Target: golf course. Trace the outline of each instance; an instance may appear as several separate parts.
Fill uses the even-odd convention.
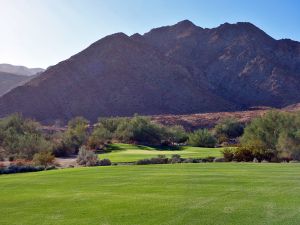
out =
[[[184,158],[196,158],[217,157],[221,157],[223,148],[208,148],[202,147],[182,146],[177,150],[173,150],[165,149],[157,147],[153,147],[142,145],[138,145],[119,143],[109,145],[109,149],[111,152],[98,155],[100,159],[106,158],[110,160],[115,163],[124,162],[135,162],[139,160],[147,158],[156,157],[159,155],[163,155],[167,157],[171,157],[172,155],[177,154]]]
[[[67,169],[22,174],[4,175],[0,177],[1,200],[0,209],[2,215],[0,221],[0,225],[52,225],[61,224],[68,225],[87,224],[110,225],[124,225],[157,224],[168,225],[172,224],[185,225],[190,224],[223,225],[258,224],[298,225],[300,220],[300,164],[244,163],[202,163],[198,164],[179,164],[136,166],[117,166]]]

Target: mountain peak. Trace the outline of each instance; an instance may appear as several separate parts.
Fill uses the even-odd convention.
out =
[[[230,111],[244,109],[259,105],[274,107],[282,107],[300,102],[300,79],[299,75],[300,57],[300,43],[288,41],[276,41],[254,25],[246,22],[231,24],[227,23],[212,29],[202,29],[186,19],[179,23],[154,29],[143,35],[135,34],[130,37],[123,33],[117,33],[103,38],[70,59],[56,65],[47,70],[38,77],[0,97],[0,117],[16,112],[47,123],[58,120],[66,121],[75,116],[83,116],[93,122],[99,117],[122,116],[130,116],[136,113],[141,115],[180,114],[207,112]]]
[[[194,27],[198,27],[196,25],[189,20],[185,19],[187,20],[183,20],[175,24],[174,26],[178,27],[187,28]]]

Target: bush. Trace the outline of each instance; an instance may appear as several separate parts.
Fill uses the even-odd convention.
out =
[[[242,161],[247,162],[253,161],[253,160],[255,157],[251,150],[247,148],[243,147],[240,147],[236,149],[235,148],[233,160],[235,161],[242,162]]]
[[[44,167],[38,167],[30,165],[23,166],[11,165],[7,167],[4,167],[0,168],[0,174],[7,174],[18,173],[31,172],[35,172],[44,170]]]
[[[145,165],[152,164],[151,159],[142,159],[140,160],[139,160],[135,163],[138,165]]]
[[[80,147],[85,144],[88,138],[88,131],[89,121],[82,117],[76,117],[74,118],[68,122],[68,127],[66,131],[64,133],[62,138],[62,142],[60,148],[64,150],[63,151],[69,155],[72,154],[77,153]]]
[[[200,147],[215,147],[217,141],[216,140],[213,135],[211,135],[207,129],[201,130],[202,129],[195,131],[189,135],[189,144],[193,146]]]
[[[168,158],[167,158],[162,155],[155,158],[147,159],[142,159],[137,161],[136,164],[139,165],[157,164],[168,164]]]
[[[55,157],[53,156],[51,152],[48,152],[44,151],[42,152],[36,153],[33,158],[33,161],[35,165],[37,165],[42,166],[46,168],[54,164]]]
[[[185,130],[182,126],[176,125],[177,126],[165,127],[165,133],[162,138],[167,142],[171,143],[171,145],[183,143],[187,142],[188,138],[188,136]]]
[[[224,150],[222,152],[224,159],[226,162],[231,162],[234,158],[234,149],[230,148],[224,148]]]
[[[215,126],[214,131],[219,143],[228,142],[229,139],[236,138],[242,135],[244,131],[244,127],[241,123],[237,121],[233,118],[227,118]]]
[[[181,163],[183,160],[180,155],[176,154],[172,155],[171,159],[168,161],[173,164],[177,163]]]
[[[120,123],[115,133],[115,137],[119,140],[128,143],[136,142],[137,143],[153,145],[160,145],[162,138],[164,134],[164,130],[163,127],[150,121],[149,117],[135,116],[133,118],[129,120],[125,120]]]
[[[77,161],[79,165],[88,166],[95,166],[99,165],[99,160],[97,154],[96,154],[92,151],[91,150],[87,150],[86,147],[82,146],[81,148],[80,146],[79,152],[77,157]]]
[[[88,144],[87,144],[90,149],[95,149],[97,150],[104,149],[105,145],[110,142],[113,137],[113,133],[112,133],[106,128],[102,125],[100,124],[94,129],[91,135],[88,140]]]
[[[108,159],[102,159],[101,161],[100,159],[99,165],[102,166],[108,166],[112,165],[111,161]]]
[[[35,121],[23,118],[20,114],[15,114],[0,120],[0,145],[5,151],[5,155],[14,159],[18,158],[31,159],[35,153],[42,151],[48,151],[52,150],[52,144],[46,140],[41,131],[41,125]]]

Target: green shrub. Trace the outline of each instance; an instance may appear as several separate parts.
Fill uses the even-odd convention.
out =
[[[33,163],[34,161],[35,165],[42,166],[46,168],[54,164],[55,157],[51,154],[51,152],[44,151],[42,152],[36,153],[33,158]]]
[[[165,128],[165,132],[162,138],[171,143],[172,146],[174,143],[179,144],[179,143],[183,143],[187,142],[188,138],[188,135],[183,127],[178,125],[174,125],[176,126],[166,127]]]
[[[34,154],[43,151],[52,151],[52,144],[47,140],[45,138],[41,131],[41,125],[35,121],[23,118],[20,114],[15,114],[0,120],[0,145],[4,150],[6,156],[11,157],[15,159],[17,158],[32,159]]]
[[[152,122],[151,122],[149,118],[140,116],[134,116],[132,119],[123,121],[120,123],[115,133],[115,136],[117,139],[127,143],[131,143],[133,142],[152,145],[159,145],[161,142],[164,132],[163,128],[159,125]]]
[[[189,144],[196,147],[215,147],[215,146],[217,142],[214,136],[206,129],[202,130],[201,129],[196,131],[195,131],[189,135]]]
[[[85,118],[81,117],[76,117],[69,121],[67,130],[65,131],[62,138],[62,142],[60,147],[64,152],[68,154],[72,154],[77,153],[80,147],[85,144],[88,138],[88,125],[89,123]]]
[[[214,131],[219,143],[227,142],[229,139],[236,138],[242,135],[244,131],[244,126],[239,122],[233,118],[226,118],[226,119],[222,121],[215,126]]]
[[[232,161],[234,158],[234,149],[230,148],[224,148],[224,150],[222,152],[223,156],[225,161],[228,162]]]
[[[95,149],[97,150],[104,149],[105,146],[112,140],[113,134],[114,133],[112,133],[102,125],[101,124],[97,126],[96,126],[89,138],[87,144],[90,149]]]

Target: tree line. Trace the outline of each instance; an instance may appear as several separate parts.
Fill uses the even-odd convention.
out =
[[[34,160],[38,163],[45,164],[49,161],[53,160],[55,156],[66,156],[78,154],[80,147],[86,151],[99,152],[105,152],[109,151],[109,144],[113,142],[118,142],[159,146],[168,149],[180,148],[180,146],[188,144],[192,146],[207,147],[215,147],[221,145],[237,145],[233,148],[226,148],[223,152],[225,161],[251,161],[255,160],[259,161],[266,160],[270,161],[295,160],[300,160],[300,114],[276,111],[270,111],[264,115],[253,120],[248,124],[244,125],[232,118],[228,118],[220,122],[212,130],[200,129],[192,132],[188,132],[181,126],[166,126],[152,122],[150,118],[136,115],[131,118],[123,118],[119,117],[111,118],[100,118],[91,131],[89,128],[89,121],[82,117],[77,117],[69,121],[66,130],[62,132],[57,132],[50,134],[43,132],[41,124],[33,120],[22,117],[19,113],[7,117],[0,120],[0,160],[8,159],[12,161],[17,159]],[[84,153],[80,153],[83,155],[91,155]]]

